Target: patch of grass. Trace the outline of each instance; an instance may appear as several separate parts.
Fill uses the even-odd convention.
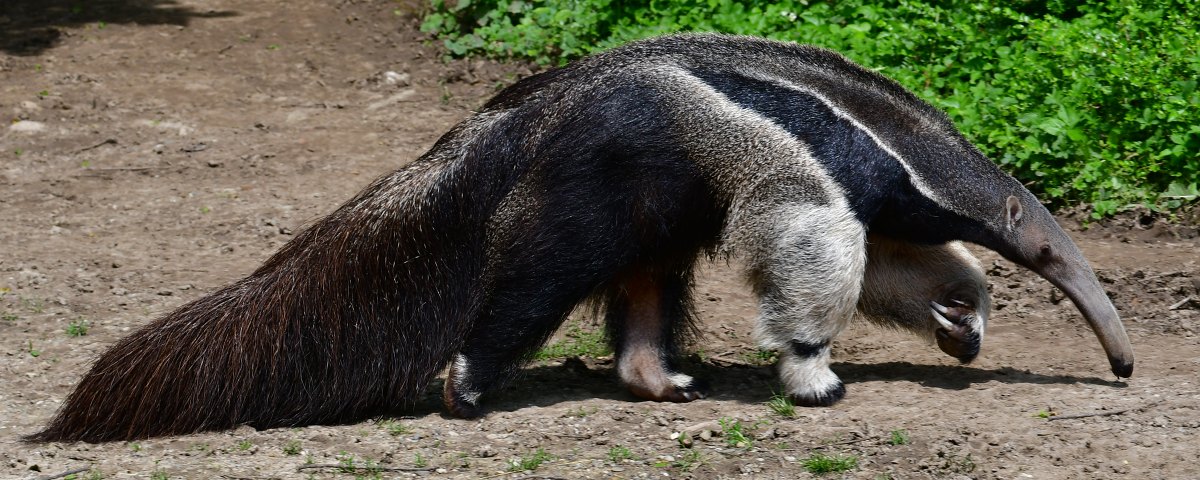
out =
[[[246,451],[251,449],[254,445],[250,440],[246,439],[239,442],[235,447],[240,451]]]
[[[771,399],[767,402],[768,407],[775,413],[785,418],[794,418],[796,414],[795,406],[790,396],[785,394],[774,394]]]
[[[65,331],[66,334],[71,337],[79,337],[87,335],[89,328],[89,322],[88,321],[81,319],[69,323]]]
[[[625,460],[631,460],[634,458],[633,454],[629,448],[618,445],[610,448],[608,455],[609,461],[618,462]]]
[[[910,439],[908,434],[905,430],[897,429],[891,431],[890,434],[889,443],[894,446],[905,445],[909,443]]]
[[[755,365],[770,365],[775,363],[778,358],[778,351],[767,349],[759,349],[751,353],[744,353],[743,358],[749,363]]]
[[[599,357],[613,354],[603,332],[586,330],[578,325],[572,325],[568,330],[563,341],[554,343],[543,348],[534,354],[534,360],[562,359],[576,357]]]
[[[42,352],[39,350],[34,348],[32,341],[28,341],[27,352],[31,357],[36,358],[40,356]]]
[[[132,452],[139,452],[142,450],[142,446],[137,442],[131,442],[128,446]]]
[[[13,150],[14,155],[18,157],[22,155],[23,151],[22,149],[18,148]]]
[[[283,448],[283,452],[285,455],[292,456],[298,455],[302,452],[301,443],[299,440],[290,440]]]
[[[723,437],[728,445],[737,448],[750,448],[753,444],[753,440],[744,433],[745,426],[739,421],[726,417],[719,419],[719,423],[723,431]]]
[[[1056,415],[1052,412],[1047,410],[1040,410],[1032,416],[1036,418],[1048,419],[1049,417]]]
[[[413,463],[415,467],[422,468],[428,466],[428,460],[419,452],[414,453],[414,459]]]
[[[19,316],[15,314],[10,312],[6,312],[0,316],[0,320],[7,321],[5,322],[10,322],[18,320]]]
[[[413,432],[413,429],[409,426],[394,420],[384,420],[379,424],[392,436],[398,436],[408,434]]]
[[[699,451],[695,449],[689,449],[673,462],[671,465],[686,472],[689,472],[697,468],[703,464],[703,458]]]
[[[543,448],[539,448],[531,454],[511,461],[508,470],[510,472],[532,471],[537,469],[543,463],[553,459],[553,456],[546,452]]]
[[[828,456],[821,453],[815,453],[800,462],[808,472],[815,474],[821,474],[847,471],[856,467],[858,459],[853,456]]]

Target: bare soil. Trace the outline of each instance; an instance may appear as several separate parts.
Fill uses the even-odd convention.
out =
[[[290,237],[380,175],[418,157],[444,131],[529,68],[483,62],[446,62],[417,30],[411,5],[381,1],[115,0],[88,2],[5,0],[0,9],[0,110],[6,117],[0,141],[0,478],[36,478],[85,467],[84,476],[180,478],[425,477],[468,478],[809,478],[804,462],[815,454],[856,459],[855,466],[830,478],[1200,478],[1200,339],[1200,253],[1195,224],[1139,214],[1081,228],[1075,216],[1064,217],[1122,314],[1139,358],[1134,378],[1116,382],[1094,337],[1072,305],[1044,281],[982,251],[996,305],[982,355],[965,367],[921,339],[857,324],[836,345],[834,370],[848,383],[847,399],[830,408],[801,409],[787,419],[766,406],[777,386],[769,355],[760,354],[749,337],[756,306],[734,267],[722,262],[705,267],[696,289],[704,336],[694,346],[687,370],[712,382],[714,396],[683,405],[638,401],[617,385],[610,357],[542,361],[488,403],[493,413],[476,422],[447,418],[437,400],[438,385],[404,417],[347,425],[258,431],[248,428],[127,443],[29,445],[17,440],[45,423],[100,351],[150,319],[250,272]],[[529,458],[541,448],[550,458],[532,470],[511,472],[514,459]],[[383,470],[299,467],[350,462]],[[86,336],[68,335],[84,323]],[[680,432],[694,444],[681,447]]]

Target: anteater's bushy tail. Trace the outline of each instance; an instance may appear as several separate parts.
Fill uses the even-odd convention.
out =
[[[466,337],[479,303],[483,255],[482,219],[503,194],[505,180],[477,176],[469,152],[471,121],[446,135],[433,150],[415,163],[375,182],[352,200],[293,239],[250,276],[205,297],[185,305],[118,342],[101,356],[44,431],[25,437],[27,441],[105,441],[134,439],[248,425],[258,428],[355,421],[384,413],[414,398],[447,363]]]

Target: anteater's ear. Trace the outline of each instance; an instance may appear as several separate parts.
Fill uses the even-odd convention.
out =
[[[1006,210],[1007,227],[1010,232],[1022,217],[1023,211],[1020,201],[1014,196],[1008,196],[1006,202]]]

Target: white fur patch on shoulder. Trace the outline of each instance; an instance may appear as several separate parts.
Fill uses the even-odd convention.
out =
[[[856,128],[865,133],[876,145],[899,163],[909,176],[912,183],[922,194],[939,205],[952,211],[957,211],[939,197],[920,174],[915,170],[905,158],[887,144],[871,129],[827,97],[814,89],[804,87],[777,77],[763,76],[758,79],[770,82],[795,91],[809,95],[819,100],[837,116],[849,122]]]

